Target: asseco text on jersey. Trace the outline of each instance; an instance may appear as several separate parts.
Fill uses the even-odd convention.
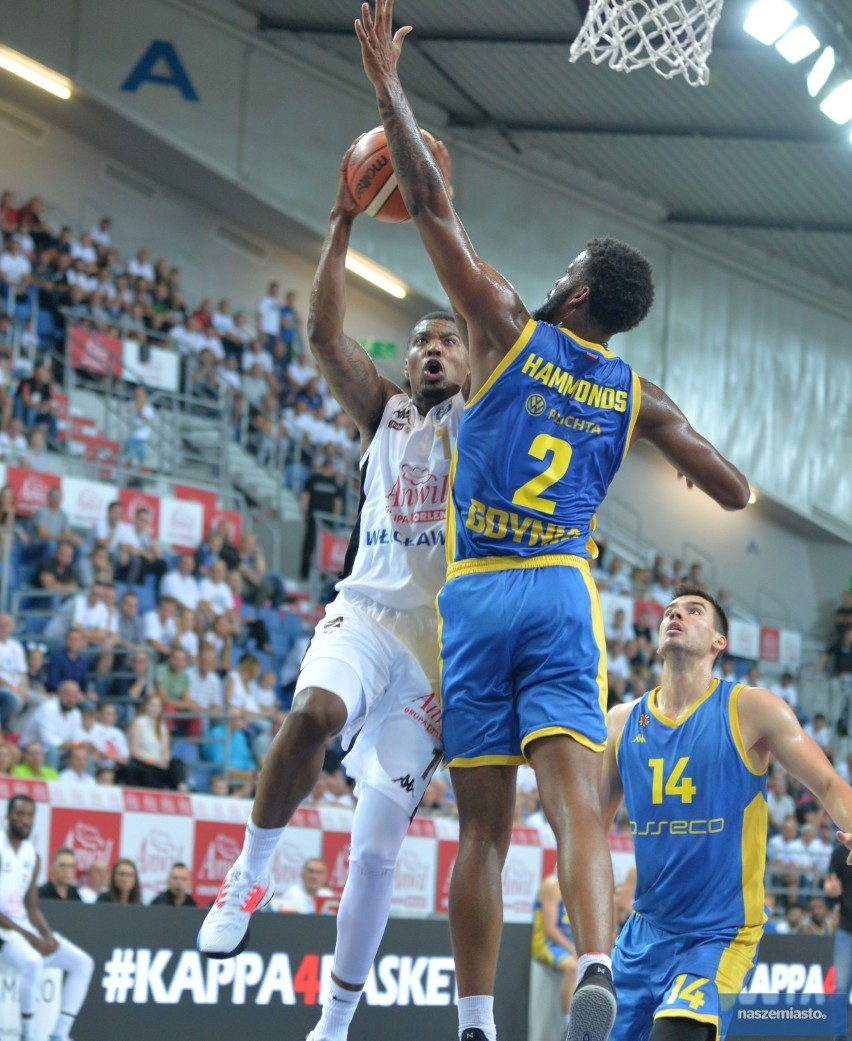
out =
[[[714,818],[712,819],[696,819],[688,820],[684,819],[655,821],[649,820],[641,824],[631,820],[631,833],[635,836],[648,836],[652,837],[665,834],[676,835],[702,835],[719,833],[725,829],[725,818]]]

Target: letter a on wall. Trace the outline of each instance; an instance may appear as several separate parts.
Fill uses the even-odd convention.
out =
[[[177,88],[185,100],[195,102],[200,100],[183,63],[172,43],[161,40],[153,40],[119,89],[129,92],[137,92],[143,83],[154,83]],[[155,71],[158,65],[161,71]]]

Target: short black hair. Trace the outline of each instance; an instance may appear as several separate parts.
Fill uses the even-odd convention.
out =
[[[9,800],[7,807],[7,817],[11,814],[15,807],[20,802],[25,802],[35,806],[35,800],[29,795],[23,793],[19,793],[12,796]]]
[[[447,321],[456,324],[456,318],[450,311],[436,310],[427,313],[420,317],[415,323],[415,327],[420,324],[426,321],[441,320]]]
[[[712,605],[714,609],[716,629],[728,640],[729,630],[729,621],[725,611],[714,597],[699,586],[687,583],[680,583],[675,590],[675,599],[685,596],[695,596],[705,600]]]
[[[592,239],[587,244],[583,267],[583,281],[590,287],[589,316],[612,334],[632,329],[642,321],[649,311],[654,299],[653,273],[650,263],[639,251],[623,242],[605,236]]]

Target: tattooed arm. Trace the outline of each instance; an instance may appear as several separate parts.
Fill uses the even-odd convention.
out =
[[[435,158],[423,139],[396,72],[404,38],[412,28],[406,25],[393,34],[392,23],[393,0],[376,0],[374,17],[367,3],[362,5],[362,15],[355,24],[366,74],[373,84],[401,194],[413,218],[437,274],[455,309],[468,325],[472,376],[471,392],[475,393],[521,332],[530,317],[513,287],[496,271],[478,257],[456,212]]]
[[[378,427],[385,404],[400,388],[379,374],[371,359],[358,342],[346,335],[343,330],[346,302],[345,260],[348,248],[352,224],[357,211],[346,183],[347,152],[339,173],[337,196],[331,214],[322,253],[312,286],[308,322],[310,348],[322,374],[340,405],[356,424],[360,432],[362,453],[366,448]]]

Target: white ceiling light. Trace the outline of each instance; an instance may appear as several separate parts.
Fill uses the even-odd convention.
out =
[[[766,45],[772,45],[787,31],[795,20],[798,14],[797,10],[786,0],[758,0],[750,10],[744,24],[745,31]]]
[[[812,54],[820,48],[820,42],[810,28],[803,24],[792,29],[776,42],[776,48],[787,61],[795,64]]]
[[[25,55],[0,44],[0,67],[36,86],[64,100],[68,100],[71,96],[73,84],[71,80]]]
[[[384,268],[369,259],[350,250],[347,254],[345,264],[347,269],[397,299],[401,300],[407,297],[407,287]]]
[[[810,96],[814,97],[822,90],[835,67],[836,61],[834,50],[830,47],[826,47],[814,65],[807,78],[807,88]]]
[[[841,126],[852,119],[852,79],[848,79],[837,87],[821,102],[820,107],[824,114]]]

